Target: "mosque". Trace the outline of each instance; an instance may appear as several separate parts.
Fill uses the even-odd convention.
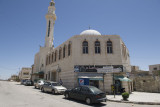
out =
[[[70,89],[79,85],[92,85],[97,87],[105,92],[112,93],[113,89],[113,86],[116,86],[116,92],[119,92],[121,88],[125,88],[127,92],[132,92],[132,84],[131,80],[126,77],[126,73],[132,72],[131,71],[129,51],[119,35],[103,35],[99,32],[95,30],[91,29],[86,30],[77,35],[72,36],[72,37],[57,47],[54,47],[53,43],[54,37],[53,35],[54,31],[54,25],[56,20],[55,7],[55,2],[52,0],[48,8],[48,12],[45,17],[47,21],[47,29],[45,39],[45,45],[40,48],[39,52],[35,54],[33,73],[32,77],[35,79],[44,78],[45,80],[58,81],[62,80],[64,86]]]

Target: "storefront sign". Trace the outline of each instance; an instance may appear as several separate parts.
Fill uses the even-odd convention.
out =
[[[79,83],[80,85],[84,85],[84,79],[79,79]]]
[[[116,65],[112,66],[98,65],[83,65],[85,66],[81,65],[75,65],[74,68],[74,72],[95,72],[102,73],[117,72],[122,72],[123,70],[122,71],[122,66],[121,65],[117,65],[116,67]]]
[[[121,72],[123,70],[121,68],[117,68],[109,67],[105,67],[97,69],[97,72],[100,73],[108,73],[117,72]]]
[[[89,79],[87,78],[80,78],[78,79],[79,85],[89,85]]]
[[[97,68],[93,66],[81,66],[77,65],[75,66],[74,67],[74,72],[97,72]]]

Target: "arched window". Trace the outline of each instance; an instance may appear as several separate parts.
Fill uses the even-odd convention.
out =
[[[46,65],[48,65],[48,54],[46,57]]]
[[[55,56],[54,60],[56,63],[57,57],[57,49],[55,52]]]
[[[49,19],[48,30],[48,36],[49,38],[50,31],[50,27],[51,23]]]
[[[51,60],[51,55],[49,53],[49,60],[48,64],[50,64]]]
[[[62,49],[60,47],[59,52],[59,61],[61,59]]]
[[[54,52],[52,52],[52,64],[54,61]]]
[[[88,42],[86,41],[84,41],[82,45],[83,49],[83,54],[88,54]]]
[[[67,45],[64,45],[63,50],[63,58],[65,58],[66,46]]]
[[[71,44],[69,42],[68,47],[68,56],[72,55],[71,54]]]
[[[109,39],[109,41],[107,41],[107,53],[111,54],[112,52],[113,54],[113,50],[112,43]]]
[[[127,49],[124,43],[122,45],[122,53],[124,58],[127,59]]]
[[[100,54],[101,52],[99,51],[101,51],[100,47],[100,43],[101,42],[97,41],[95,43],[95,52],[96,54]]]

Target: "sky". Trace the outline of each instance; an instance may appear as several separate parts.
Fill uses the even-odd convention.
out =
[[[54,46],[56,47],[75,35],[79,35],[82,31],[87,30],[91,25],[91,29],[95,29],[104,35],[110,35],[115,34],[120,36],[126,45],[129,50],[130,55],[130,59],[131,65],[139,66],[141,70],[149,70],[148,65],[160,64],[160,4],[160,0],[54,0],[56,4],[56,13],[57,19],[55,23],[54,34]],[[44,46],[46,31],[46,21],[45,16],[47,12],[50,0],[0,0],[0,78],[5,79],[9,78],[13,74],[18,74],[18,73],[22,67],[31,67],[32,64],[34,64],[34,56],[39,50],[39,46]]]

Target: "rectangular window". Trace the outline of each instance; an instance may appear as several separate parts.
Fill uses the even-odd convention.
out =
[[[71,44],[69,44],[68,47],[68,56],[70,56],[71,48]]]
[[[107,49],[107,53],[112,53],[112,47],[109,47],[108,45]]]
[[[49,57],[49,63],[47,64],[50,64],[50,54]]]
[[[96,54],[100,54],[100,47],[95,47],[95,52]]]
[[[157,70],[157,67],[155,67],[154,70]]]
[[[65,46],[63,49],[63,58],[65,58]]]
[[[55,51],[54,62],[56,62],[57,56],[57,50]]]
[[[61,48],[59,51],[59,61],[61,58]]]
[[[52,51],[52,64],[54,61],[54,53]]]
[[[88,47],[83,47],[83,54],[88,54]]]

